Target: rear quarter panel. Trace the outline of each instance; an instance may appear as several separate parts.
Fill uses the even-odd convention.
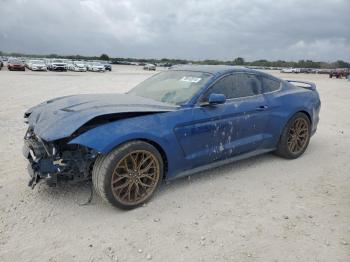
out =
[[[281,91],[271,93],[265,95],[267,100],[269,104],[270,116],[270,120],[269,127],[273,130],[274,134],[272,143],[277,145],[279,139],[284,127],[292,116],[298,112],[302,112],[306,113],[309,117],[311,122],[312,128],[311,132],[313,135],[316,131],[319,120],[320,101],[318,93],[319,92],[306,89],[300,87],[296,87],[288,83],[284,83]]]

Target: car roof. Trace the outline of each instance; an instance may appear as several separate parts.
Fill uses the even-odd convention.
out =
[[[219,74],[236,71],[256,71],[245,67],[239,66],[218,65],[179,65],[171,68],[170,70],[181,71],[195,71],[208,73],[215,74]]]

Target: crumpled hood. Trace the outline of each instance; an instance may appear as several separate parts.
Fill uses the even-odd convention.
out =
[[[25,112],[25,117],[28,117],[28,121],[29,127],[33,128],[35,134],[46,141],[51,141],[67,137],[71,135],[79,128],[93,118],[104,115],[121,113],[144,112],[164,112],[173,111],[178,108],[175,106],[145,98],[128,94],[87,94],[83,95],[76,95],[61,97],[44,102],[36,106],[31,108]]]

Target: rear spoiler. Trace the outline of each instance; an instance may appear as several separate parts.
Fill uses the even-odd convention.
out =
[[[315,83],[303,81],[290,80],[286,80],[287,82],[299,87],[300,87],[314,91],[316,90],[316,86]]]

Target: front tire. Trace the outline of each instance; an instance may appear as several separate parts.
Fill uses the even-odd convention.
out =
[[[141,205],[150,199],[153,195],[160,183],[164,174],[164,166],[162,158],[157,149],[148,143],[141,141],[132,141],[124,144],[118,147],[105,156],[99,156],[94,165],[92,177],[93,184],[96,191],[105,201],[121,209],[132,209]]]
[[[294,115],[288,122],[285,127],[280,138],[279,143],[277,149],[275,153],[280,156],[287,159],[295,159],[301,156],[305,151],[309,143],[311,134],[311,124],[309,118],[303,113],[299,112]]]

